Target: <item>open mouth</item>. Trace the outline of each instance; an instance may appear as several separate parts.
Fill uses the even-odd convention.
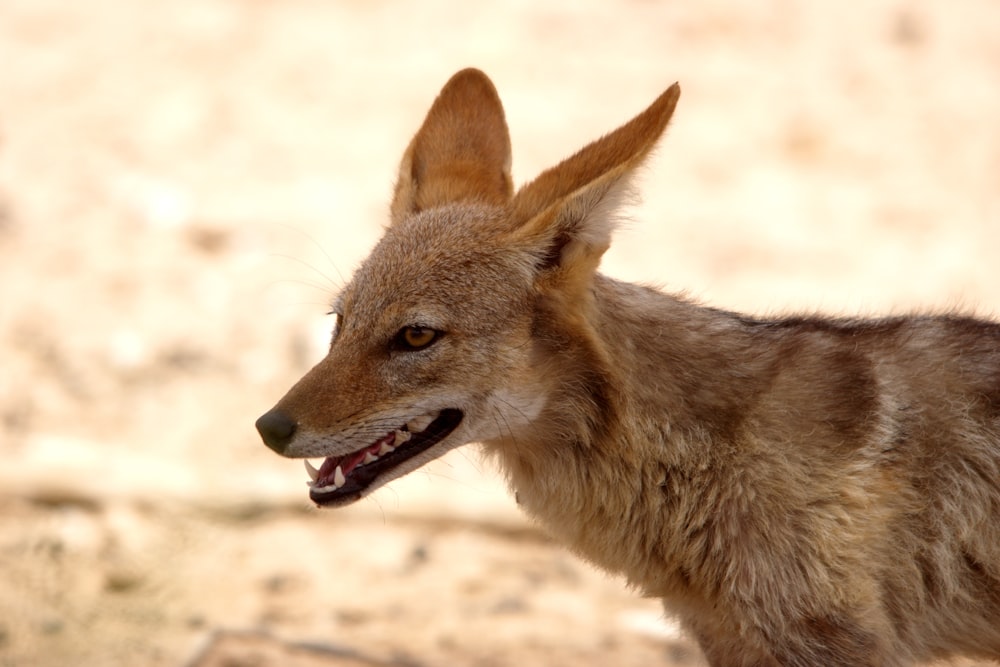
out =
[[[310,477],[310,499],[319,505],[344,504],[358,499],[379,476],[428,449],[444,439],[458,426],[464,416],[458,409],[446,409],[436,414],[417,417],[365,447],[347,455],[326,458],[318,470],[306,460],[305,465]]]

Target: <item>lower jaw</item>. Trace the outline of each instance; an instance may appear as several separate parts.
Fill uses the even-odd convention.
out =
[[[344,506],[360,500],[364,496],[367,489],[360,490],[362,491],[346,492],[339,490],[333,493],[329,492],[320,493],[310,490],[310,500],[319,507],[328,507],[330,508]]]
[[[428,450],[449,436],[460,424],[464,415],[459,409],[446,409],[422,432],[413,436],[407,443],[385,458],[367,465],[357,468],[348,475],[343,486],[335,490],[319,492],[315,489],[310,489],[310,499],[320,507],[335,507],[347,505],[360,499],[379,486],[379,479],[403,463]]]

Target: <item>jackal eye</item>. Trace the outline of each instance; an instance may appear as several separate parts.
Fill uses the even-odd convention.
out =
[[[438,339],[440,332],[434,329],[417,325],[410,325],[402,328],[395,336],[394,343],[396,348],[405,351],[414,351],[426,348]]]

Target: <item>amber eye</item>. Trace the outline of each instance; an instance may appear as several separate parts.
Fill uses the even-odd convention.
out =
[[[438,331],[427,327],[413,325],[402,328],[397,334],[395,340],[396,346],[400,349],[410,351],[420,350],[427,347],[437,340],[439,333]]]

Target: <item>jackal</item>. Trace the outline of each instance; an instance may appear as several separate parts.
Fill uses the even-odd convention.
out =
[[[900,665],[955,654],[1000,659],[1000,324],[955,314],[864,319],[801,317],[758,319],[703,306],[650,288],[618,281],[597,273],[632,176],[664,131],[680,95],[676,83],[631,121],[513,191],[509,134],[499,97],[486,75],[469,68],[447,82],[403,156],[385,235],[335,302],[336,326],[328,355],[256,423],[266,445],[288,458],[326,457],[319,470],[310,466],[312,501],[328,507],[349,503],[456,447],[477,441],[499,464],[524,509],[577,554],[626,579],[681,619],[713,665]]]

